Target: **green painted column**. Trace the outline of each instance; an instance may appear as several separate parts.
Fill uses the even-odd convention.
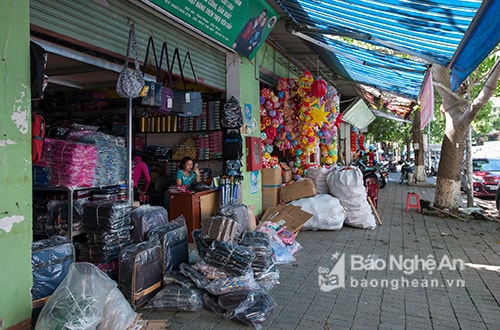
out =
[[[0,330],[16,325],[24,328],[31,317],[31,296],[30,291],[32,284],[31,259],[32,225],[32,182],[31,141],[31,109],[29,41],[29,0],[10,0],[2,2],[2,10],[0,10],[0,121],[0,274]]]

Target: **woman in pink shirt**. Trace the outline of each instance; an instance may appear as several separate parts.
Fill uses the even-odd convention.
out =
[[[151,181],[149,171],[147,164],[143,161],[141,156],[136,154],[133,158],[132,177],[134,185],[134,200],[140,200],[140,195],[145,194],[148,190]],[[142,190],[139,187],[139,182],[142,176],[144,179],[144,186]]]

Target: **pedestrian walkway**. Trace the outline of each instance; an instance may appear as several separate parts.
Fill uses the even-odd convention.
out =
[[[295,254],[296,262],[279,266],[280,284],[271,292],[277,303],[274,312],[263,325],[264,329],[439,329],[500,329],[500,222],[478,220],[466,222],[451,218],[441,218],[424,215],[415,211],[405,212],[406,194],[410,191],[418,193],[421,199],[433,201],[435,188],[403,185],[390,181],[385,188],[380,190],[378,209],[383,225],[374,230],[367,230],[345,227],[338,231],[301,231],[297,238],[303,248]],[[145,319],[167,319],[171,329],[252,329],[246,325],[223,318],[203,309],[197,312],[159,312],[141,311]],[[335,267],[343,254],[345,262],[345,288],[331,288],[324,284],[331,284],[327,272]],[[460,265],[460,261],[466,264],[459,270],[452,269],[450,263],[456,262]],[[397,265],[403,265],[403,270],[398,269]]]

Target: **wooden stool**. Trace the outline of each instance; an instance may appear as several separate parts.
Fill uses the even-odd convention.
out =
[[[412,209],[415,209],[419,211],[417,212],[421,212],[420,199],[419,194],[413,192],[409,192],[407,193],[406,206],[406,210],[407,212]],[[413,198],[411,197],[414,197],[415,202],[413,202]]]

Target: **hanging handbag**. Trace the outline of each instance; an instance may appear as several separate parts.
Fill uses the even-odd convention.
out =
[[[149,36],[148,43],[143,68],[144,76],[146,71],[150,48],[154,59],[157,72],[156,78],[156,82],[146,81],[145,83],[148,88],[147,93],[142,99],[141,104],[152,107],[160,107],[162,103],[162,98],[161,91],[162,87],[161,78],[161,68],[158,63],[158,59],[155,48],[154,43],[153,36]]]
[[[173,106],[174,94],[173,90],[171,88],[173,85],[172,75],[170,69],[170,63],[168,51],[168,47],[167,42],[163,42],[162,49],[160,59],[160,68],[163,67],[163,60],[165,55],[166,63],[167,75],[163,81],[168,77],[168,87],[163,85],[161,88],[161,104],[159,108],[153,109],[157,112],[164,114],[169,114],[172,110]]]
[[[176,113],[178,116],[185,117],[192,117],[200,115],[202,111],[202,103],[201,92],[197,91],[186,91],[186,85],[185,80],[183,72],[183,66],[181,65],[179,51],[177,47],[174,52],[172,63],[172,69],[175,62],[176,57],[179,66],[181,78],[183,83],[183,91],[174,90],[174,100],[172,112]],[[187,51],[184,60],[184,64],[187,58],[188,59],[192,70],[194,81],[198,87],[197,79],[191,59],[189,51]]]
[[[140,96],[141,91],[144,87],[144,82],[143,75],[140,69],[139,65],[137,47],[135,32],[135,25],[133,22],[130,27],[125,63],[124,67],[120,73],[117,81],[116,90],[119,96],[126,98],[134,98]],[[135,68],[133,69],[129,67],[129,57],[131,48],[133,53],[134,59],[134,64]]]

